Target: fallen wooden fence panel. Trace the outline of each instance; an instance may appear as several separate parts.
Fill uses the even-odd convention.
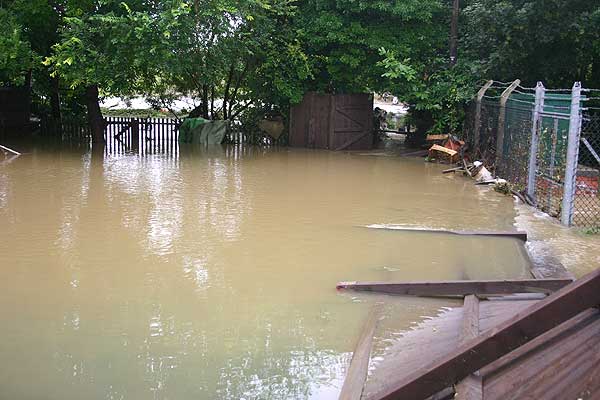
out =
[[[398,381],[385,383],[381,392],[373,399],[424,399],[456,383],[469,375],[582,312],[600,304],[600,268],[527,308],[504,322],[462,345],[448,354],[405,377],[400,377]]]
[[[469,280],[429,282],[399,282],[395,283],[385,282],[341,282],[337,284],[336,289],[350,289],[360,291],[366,291],[398,295],[431,296],[435,297],[450,296],[463,296],[471,294],[482,295],[491,295],[521,293],[550,293],[558,290],[573,282],[571,279],[532,279],[530,280],[481,280],[477,281]]]

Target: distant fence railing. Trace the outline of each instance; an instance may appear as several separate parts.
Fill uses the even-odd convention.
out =
[[[600,230],[600,196],[599,192],[600,148],[600,108],[594,106],[600,103],[600,92],[595,89],[584,89],[577,81],[571,89],[546,89],[540,81],[535,88],[522,87],[518,81],[502,83],[489,80],[480,90],[477,97],[470,105],[464,127],[464,136],[471,150],[473,158],[481,160],[489,168],[493,168],[496,175],[507,180],[526,195],[538,208],[561,221],[566,226],[576,226]]]
[[[177,151],[178,146],[180,121],[172,118],[156,117],[141,118],[127,117],[105,117],[106,125],[104,135],[107,151],[111,153],[138,152],[142,154],[151,153],[159,153]],[[54,137],[67,142],[82,144],[89,144],[91,140],[90,129],[85,121],[66,119],[58,122],[44,118],[40,123],[40,135],[48,137]],[[246,132],[238,126],[233,125],[228,129],[225,139],[225,143],[234,144],[242,144],[268,146],[287,144],[287,138],[284,134],[277,140],[259,131]]]

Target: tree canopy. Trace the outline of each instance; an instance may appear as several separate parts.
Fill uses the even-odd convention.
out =
[[[42,103],[50,99],[53,110],[71,97],[90,107],[103,95],[145,95],[160,107],[168,107],[174,98],[183,94],[197,99],[198,107],[191,113],[214,119],[237,119],[249,112],[256,114],[274,112],[285,114],[290,104],[299,102],[306,90],[341,93],[368,91],[389,91],[410,105],[412,117],[426,121],[423,129],[454,130],[460,127],[463,105],[473,96],[481,79],[512,80],[518,78],[531,85],[540,79],[548,86],[570,87],[573,81],[582,80],[587,87],[600,87],[600,4],[583,0],[462,0],[460,9],[458,63],[450,63],[448,47],[452,0],[225,0],[4,0],[0,5],[0,22],[5,28],[0,35],[0,84],[24,84],[26,74],[33,74],[34,91]]]

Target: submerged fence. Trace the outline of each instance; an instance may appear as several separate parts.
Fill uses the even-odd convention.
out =
[[[180,121],[175,119],[162,117],[158,118],[105,117],[106,126],[104,132],[104,137],[107,152],[116,154],[131,152],[143,154],[152,154],[177,152],[179,147],[179,133]],[[50,120],[41,120],[40,125],[40,135],[57,138],[65,142],[83,145],[89,145],[92,136],[86,121],[66,120],[58,122]],[[287,136],[283,135],[276,140],[269,136],[257,130],[246,132],[240,126],[232,124],[228,130],[224,142],[230,144],[240,144],[270,146],[287,144]]]
[[[578,81],[569,89],[546,89],[540,81],[535,88],[523,87],[517,79],[513,82],[488,81],[480,90],[474,102],[470,105],[464,127],[464,135],[474,159],[482,160],[485,165],[494,169],[496,175],[510,181],[517,190],[523,192],[538,208],[561,221],[566,226],[572,225],[596,230],[600,229],[600,196],[599,192],[600,148],[600,106],[600,90],[582,88]]]

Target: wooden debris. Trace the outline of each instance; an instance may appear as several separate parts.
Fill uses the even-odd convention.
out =
[[[448,139],[449,135],[447,134],[427,134],[426,137],[426,141],[442,141]]]
[[[465,344],[470,340],[476,338],[479,334],[479,299],[474,295],[469,295],[465,297],[463,307],[463,317],[461,329],[461,344]],[[483,380],[480,374],[474,373],[468,376],[456,385],[456,400],[483,400]]]
[[[456,167],[448,169],[443,170],[442,173],[445,174],[453,172],[462,171],[466,169],[462,166],[458,166],[460,167]]]
[[[18,156],[21,155],[23,154],[21,153],[16,151],[10,148],[6,147],[2,145],[0,145],[0,149]]]
[[[375,399],[418,399],[425,398],[442,390],[557,326],[587,309],[600,305],[600,268],[528,308],[495,327],[485,332],[435,361],[409,375],[387,385],[382,395],[378,395]]]
[[[382,304],[377,304],[369,314],[367,321],[364,326],[363,330],[357,343],[339,398],[341,400],[360,400],[361,398],[364,386],[367,376],[373,336],[376,326],[381,314]]]
[[[509,237],[519,239],[523,241],[527,241],[527,233],[524,231],[464,231],[440,229],[419,228],[415,227],[391,226],[370,225],[365,227],[373,229],[379,229],[399,231],[409,231],[431,233],[441,233],[458,235],[479,236]]]
[[[484,280],[474,281],[470,280],[427,282],[341,282],[337,284],[336,289],[350,289],[360,291],[366,291],[398,295],[429,296],[435,297],[450,296],[463,296],[471,294],[482,295],[491,295],[521,293],[538,293],[541,291],[545,293],[550,293],[558,290],[572,283],[571,279],[533,279],[531,280]]]

